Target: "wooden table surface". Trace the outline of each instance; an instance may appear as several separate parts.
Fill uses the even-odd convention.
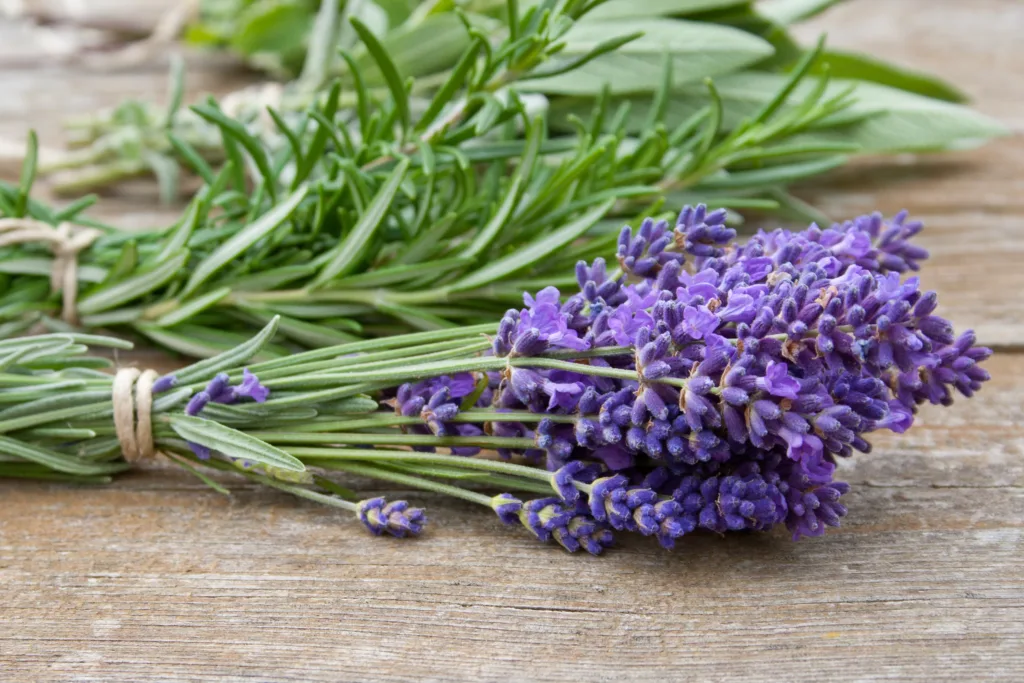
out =
[[[988,366],[994,377],[979,397],[946,410],[925,409],[909,435],[877,437],[873,454],[859,455],[841,473],[854,487],[842,529],[793,545],[784,533],[720,538],[698,534],[669,554],[642,539],[627,541],[600,558],[568,554],[504,527],[491,515],[419,494],[432,513],[428,534],[414,542],[371,538],[349,516],[279,494],[239,486],[229,500],[172,471],[136,473],[105,489],[0,482],[0,681],[265,679],[270,681],[527,680],[1024,680],[1024,359],[1019,342],[1024,335],[1024,79],[1024,4],[1011,0],[852,0],[800,30],[805,39],[829,29],[833,46],[863,50],[944,75],[970,93],[979,109],[1001,119],[1019,134],[978,150],[928,158],[863,162],[804,192],[836,216],[907,208],[927,222],[922,241],[935,255],[923,274],[926,287],[938,289],[946,315],[999,350]],[[85,112],[130,94],[160,97],[164,87],[161,64],[109,74],[46,53],[47,42],[9,22],[0,24],[0,137],[21,137],[30,125],[55,142],[62,115]],[[104,213],[127,227],[162,223],[149,188],[108,199]],[[199,64],[190,82],[197,89],[223,90],[241,81],[237,70]]]

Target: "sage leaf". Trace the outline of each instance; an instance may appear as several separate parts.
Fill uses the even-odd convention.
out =
[[[597,96],[605,87],[612,93],[654,92],[660,87],[665,71],[665,53],[671,54],[673,83],[677,86],[733,72],[771,55],[774,49],[765,40],[732,27],[673,19],[648,18],[610,21],[582,21],[569,30],[564,39],[566,46],[554,62],[586,54],[606,41],[640,32],[643,36],[624,45],[614,52],[600,56],[572,72],[549,78],[525,81],[521,86],[523,90],[554,94]]]
[[[749,0],[645,0],[641,4],[635,0],[608,0],[585,15],[585,20],[631,19],[642,16],[680,16],[735,7],[748,4]]]
[[[864,54],[831,50],[827,50],[822,54],[821,65],[827,65],[829,76],[833,78],[867,81],[928,97],[954,103],[965,103],[968,99],[966,94],[951,84],[939,78],[926,73],[888,63]],[[819,73],[823,67],[816,68]]]
[[[245,433],[203,418],[181,415],[170,417],[171,428],[184,439],[217,451],[227,456],[286,470],[300,472],[306,470],[301,461],[282,450]]]

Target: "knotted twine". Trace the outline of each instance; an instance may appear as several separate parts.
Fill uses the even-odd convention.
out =
[[[78,284],[78,254],[92,244],[102,233],[96,229],[78,227],[64,221],[55,227],[44,222],[28,218],[0,218],[0,247],[12,245],[42,242],[49,246],[54,255],[51,271],[51,290],[62,292],[62,319],[72,325],[78,325],[78,316],[76,307]]]
[[[129,463],[136,463],[155,457],[156,453],[151,422],[153,385],[159,374],[153,370],[140,371],[136,368],[122,368],[115,375],[112,391],[113,415],[116,435],[120,443],[123,455]]]

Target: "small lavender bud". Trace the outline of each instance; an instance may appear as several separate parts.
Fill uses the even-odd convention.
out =
[[[492,497],[490,505],[504,524],[509,525],[517,525],[520,521],[519,515],[523,507],[523,502],[519,499],[508,493],[503,493]]]
[[[163,393],[175,387],[179,381],[175,374],[168,374],[160,377],[153,383],[152,390],[153,394],[158,394]]]
[[[389,503],[382,497],[360,500],[357,515],[359,519],[370,532],[378,536],[385,533],[398,537],[414,536],[420,533],[426,518],[422,509],[409,507],[409,503],[403,500],[395,501]]]

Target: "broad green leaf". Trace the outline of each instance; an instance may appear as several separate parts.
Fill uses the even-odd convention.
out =
[[[370,204],[363,213],[359,221],[348,234],[335,248],[331,257],[312,285],[321,286],[337,277],[348,273],[361,260],[365,248],[387,213],[394,198],[409,167],[410,161],[405,157],[397,165],[389,177],[382,185]]]
[[[926,151],[965,145],[1008,134],[1007,128],[997,121],[966,107],[871,83],[858,83],[854,92],[854,104],[842,114],[859,120],[847,125],[803,134],[792,140],[793,144],[812,142],[842,142],[860,145],[865,152]],[[766,94],[779,86],[784,76],[772,74],[749,72],[724,78],[718,83],[724,97],[727,92],[734,102]],[[790,102],[794,104],[807,95],[814,86],[813,78],[796,88]],[[836,78],[828,87],[826,97],[837,95],[854,83]]]
[[[288,197],[253,223],[238,232],[219,247],[196,267],[181,295],[183,297],[190,294],[221,268],[226,265],[269,234],[287,220],[307,195],[310,187],[304,185],[300,187]]]
[[[465,28],[453,12],[429,16],[419,24],[399,26],[381,37],[380,42],[387,51],[399,72],[406,77],[418,77],[440,73],[453,68],[470,44],[471,39]],[[377,87],[386,84],[382,72],[363,44],[353,49],[353,56],[368,86]],[[476,19],[473,23],[481,23],[482,19]]]
[[[902,67],[862,54],[830,50],[823,53],[820,64],[827,64],[829,76],[834,78],[867,81],[932,98],[958,103],[963,103],[968,100],[967,96],[957,88],[939,78],[926,73]],[[823,67],[817,67],[819,74]]]
[[[835,142],[859,145],[864,152],[922,151],[949,148],[1004,135],[1008,132],[1002,124],[966,107],[929,98],[871,83],[856,83],[853,105],[830,121],[823,122],[814,130],[789,140],[790,144],[813,144]],[[788,75],[750,71],[717,78],[715,84],[723,103],[723,130],[729,131],[756,113],[773,98],[786,81]],[[669,103],[666,124],[670,128],[686,120],[708,104],[708,94],[701,87],[687,86]],[[592,106],[592,100],[564,99],[552,102],[552,115],[559,130],[570,130],[564,122],[568,114],[586,115]],[[643,132],[650,103],[649,98],[631,97],[626,129],[634,134]],[[783,109],[798,106],[812,91],[817,84],[816,78],[808,78],[794,90]],[[854,82],[835,78],[826,89],[825,98],[839,95]]]
[[[747,4],[750,0],[609,0],[585,15],[585,20],[632,19],[639,17],[656,16],[679,16],[723,9]]]
[[[574,26],[564,37],[566,46],[558,59],[568,59],[589,52],[604,41],[638,32],[644,33],[643,37],[628,43],[613,53],[603,55],[574,71],[554,77],[524,82],[521,89],[552,94],[597,95],[606,87],[613,93],[654,92],[661,86],[665,71],[665,52],[671,53],[673,82],[678,86],[730,73],[770,56],[773,50],[766,41],[738,29],[712,24],[671,19],[632,19],[613,21],[584,21]]]
[[[306,37],[312,24],[313,16],[309,11],[307,3],[300,0],[255,0],[238,17],[238,27],[231,41],[232,48],[245,55],[267,52],[287,55],[303,49]]]
[[[490,263],[459,281],[452,287],[452,291],[461,291],[485,285],[523,269],[567,246],[584,234],[609,212],[615,200],[609,200],[600,205],[559,229],[533,242],[519,248],[511,254]]]
[[[184,439],[207,447],[230,457],[297,472],[305,471],[305,466],[297,459],[284,451],[247,434],[212,421],[190,416],[178,415],[170,419],[171,427]]]
[[[692,188],[694,192],[711,191],[749,191],[784,186],[790,183],[827,172],[845,164],[847,160],[845,156],[830,156],[822,159],[784,164],[754,170],[725,173],[707,178]]]
[[[188,260],[188,250],[181,250],[175,255],[162,262],[154,268],[125,279],[113,285],[91,292],[78,302],[78,310],[82,315],[94,314],[117,307],[146,295],[164,284],[178,274]]]
[[[769,19],[783,26],[788,26],[811,18],[821,13],[843,0],[761,0],[757,5],[757,11]]]

